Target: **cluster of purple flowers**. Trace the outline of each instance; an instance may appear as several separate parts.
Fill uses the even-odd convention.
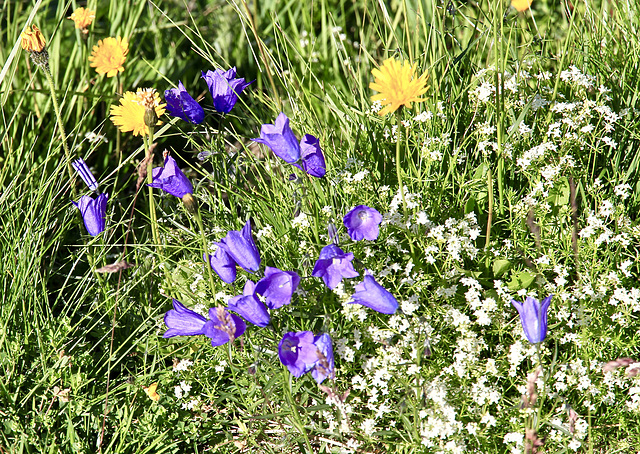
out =
[[[221,113],[229,113],[233,108],[238,100],[238,96],[243,90],[249,86],[252,82],[246,82],[244,78],[236,78],[236,69],[235,67],[225,71],[218,69],[212,71],[202,72],[201,78],[205,79],[212,97],[214,109]],[[178,88],[169,89],[165,91],[166,107],[169,114],[194,124],[201,124],[205,117],[204,110],[196,100],[189,94],[181,81],[179,81]]]
[[[221,345],[242,335],[246,327],[245,321],[260,327],[266,327],[270,322],[270,312],[291,303],[293,295],[302,279],[295,271],[284,271],[274,267],[266,266],[263,278],[257,281],[247,280],[242,293],[230,299],[226,307],[209,308],[209,319],[187,308],[177,300],[173,300],[173,309],[167,312],[164,319],[168,329],[163,337],[202,335],[209,337],[213,346]],[[310,371],[317,382],[334,377],[334,359],[330,335],[323,333],[316,335],[309,331],[285,333],[278,347],[280,360],[294,376],[298,377]],[[218,248],[213,255],[204,256],[205,260],[224,282],[232,283],[236,280],[238,267],[250,273],[258,272],[261,261],[260,254],[252,236],[251,224],[248,220],[240,231],[232,230],[216,244]],[[329,288],[333,288],[344,278],[359,277],[352,264],[353,254],[346,254],[337,245],[331,244],[323,248],[314,268],[313,276],[322,278]],[[382,313],[393,314],[399,305],[393,295],[377,283],[367,270],[363,281],[355,286],[352,303],[364,305]],[[351,237],[359,240],[365,238],[377,239],[378,226],[382,218],[376,210],[359,204],[345,216],[344,223]]]
[[[301,277],[294,271],[284,271],[274,267],[266,266],[263,277],[256,282],[247,279],[242,294],[229,299],[227,306],[208,309],[208,318],[188,308],[174,298],[173,308],[166,313],[164,319],[167,329],[163,337],[204,335],[210,338],[213,346],[222,345],[244,335],[246,322],[265,328],[270,322],[270,312],[291,303],[293,295],[301,281]],[[325,332],[315,335],[309,331],[285,333],[278,347],[280,360],[294,376],[299,377],[309,371],[319,384],[327,378],[334,378],[334,358],[331,339]],[[323,177],[326,172],[325,159],[317,138],[307,133],[299,142],[291,129],[289,118],[281,112],[273,124],[263,124],[259,138],[252,139],[269,147],[278,157],[317,178]],[[260,254],[252,236],[251,224],[248,220],[241,230],[232,230],[216,243],[217,249],[212,255],[205,254],[203,258],[225,283],[232,283],[236,280],[238,267],[250,273],[258,273],[261,262]],[[345,278],[353,278],[360,275],[353,267],[354,254],[346,253],[334,243],[323,247],[311,275],[320,278],[332,290]],[[229,113],[238,100],[238,95],[251,83],[236,77],[236,68],[224,72],[219,69],[202,73],[213,99],[214,108],[219,112]],[[356,285],[351,303],[363,305],[385,314],[393,314],[399,306],[393,295],[377,283],[369,271],[365,270],[363,281]],[[193,186],[172,157],[167,155],[163,167],[153,168],[151,185],[185,201],[191,198]],[[343,221],[349,235],[354,241],[377,239],[382,216],[377,210],[359,204],[345,215]],[[191,123],[198,124],[204,120],[204,110],[189,94],[180,80],[177,88],[166,90],[165,96],[169,113]],[[104,230],[108,194],[100,194],[95,199],[84,195],[76,205],[80,209],[88,232],[95,236]],[[82,178],[92,191],[98,191],[98,184],[82,159],[72,163]]]

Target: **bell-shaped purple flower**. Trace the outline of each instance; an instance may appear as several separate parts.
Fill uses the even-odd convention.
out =
[[[78,202],[72,202],[80,211],[87,231],[91,236],[95,236],[104,231],[105,227],[106,207],[108,198],[108,194],[104,193],[98,195],[95,199],[89,196],[82,196]]]
[[[292,164],[297,162],[300,158],[301,154],[300,145],[297,139],[293,133],[289,125],[289,120],[287,116],[281,112],[276,119],[275,124],[262,124],[260,138],[252,139],[256,142],[267,145],[276,155],[288,163]]]
[[[222,248],[218,242],[218,248],[213,255],[208,255],[209,263],[211,267],[225,283],[233,283],[236,278],[236,263],[227,253],[223,247]],[[203,255],[204,260],[207,261],[207,257]]]
[[[398,308],[399,304],[394,296],[375,281],[375,279],[369,274],[365,274],[363,281],[355,286],[355,292],[352,296],[351,304],[360,304],[368,307],[378,312],[386,314],[394,314]]]
[[[290,304],[292,296],[297,287],[300,282],[300,278],[298,274],[292,271],[283,271],[273,267],[266,267],[265,272],[265,277],[258,282],[255,288],[256,293],[264,296],[266,304],[269,309],[277,309],[285,305]]]
[[[186,90],[181,81],[179,81],[178,88],[174,88],[165,90],[166,108],[169,114],[173,116],[178,117],[188,122],[195,124],[200,124],[204,119],[204,110],[199,104]]]
[[[247,321],[259,327],[266,327],[270,321],[270,316],[263,302],[257,298],[255,292],[256,284],[252,281],[248,280],[245,285],[243,291],[243,295],[239,295],[232,298],[228,301],[228,310],[235,312],[245,319]]]
[[[334,379],[335,377],[335,371],[333,350],[331,337],[326,333],[322,333],[315,337],[314,343],[318,349],[318,360],[312,371],[312,375],[316,382],[320,384],[327,378]]]
[[[204,325],[209,321],[205,317],[189,309],[175,299],[173,299],[173,309],[168,311],[164,317],[164,321],[168,329],[163,335],[164,339],[176,336],[183,336],[204,335]]]
[[[301,153],[302,169],[310,175],[321,179],[326,173],[326,165],[323,153],[320,146],[319,139],[307,133],[303,138],[300,144]]]
[[[98,184],[95,178],[85,162],[82,158],[73,161],[71,164],[91,191],[98,191]]]
[[[209,313],[210,323],[206,324],[204,328],[204,334],[211,339],[212,346],[220,346],[241,336],[246,331],[246,324],[239,316],[232,314],[222,307],[209,308]]]
[[[334,358],[331,339],[329,335],[324,333],[314,337],[313,333],[309,331],[304,331],[300,332],[290,332],[285,334],[279,344],[278,350],[281,363],[286,366],[292,375],[299,377],[312,370],[312,375],[317,382],[321,383],[327,378],[334,378],[335,374],[334,369]]]
[[[315,365],[318,360],[318,349],[314,343],[314,334],[310,331],[303,331],[301,332],[289,332],[285,334],[279,344],[278,349],[280,359],[282,364],[286,366],[292,375],[299,377],[310,371]]]
[[[164,320],[168,329],[163,335],[164,339],[176,336],[182,336],[205,335],[211,339],[212,346],[217,346],[222,345],[242,335],[246,329],[246,325],[241,318],[228,312],[225,308],[219,307],[209,309],[209,319],[187,308],[178,301],[173,298],[173,305],[174,309],[168,311],[165,315]]]
[[[358,205],[348,212],[344,217],[343,221],[350,237],[355,241],[359,241],[363,239],[372,240],[370,241],[377,239],[379,232],[379,225],[382,220],[382,215],[376,210],[364,205]]]
[[[533,344],[541,342],[545,339],[547,332],[547,312],[553,295],[549,295],[540,302],[536,299],[532,297],[526,297],[525,302],[521,303],[513,298],[511,302],[518,311],[525,334],[528,340]]]
[[[155,188],[159,188],[172,195],[181,199],[187,194],[193,194],[193,186],[184,174],[178,167],[176,162],[171,156],[167,156],[165,160],[164,167],[157,167],[153,169],[152,174],[153,178],[152,183],[148,185]]]
[[[315,265],[312,274],[315,277],[321,277],[327,286],[331,289],[335,288],[339,284],[343,278],[351,278],[359,276],[359,273],[355,271],[351,262],[354,257],[353,253],[346,253],[334,244],[329,244],[321,250],[320,256]]]
[[[205,80],[212,96],[215,110],[222,113],[228,113],[233,109],[238,99],[238,95],[253,82],[246,82],[244,78],[236,78],[236,68],[234,67],[226,71],[219,69],[212,71],[202,72],[202,76]]]
[[[258,249],[252,237],[250,220],[248,220],[241,231],[230,230],[226,237],[220,241],[219,245],[237,264],[247,271],[254,272],[258,271],[261,260]]]

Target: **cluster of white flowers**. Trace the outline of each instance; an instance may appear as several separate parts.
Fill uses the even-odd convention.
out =
[[[435,253],[443,258],[460,262],[467,258],[473,259],[477,256],[478,250],[475,245],[475,241],[481,233],[475,213],[471,212],[462,219],[458,220],[451,218],[447,219],[444,224],[440,225],[431,226],[426,235],[428,239],[434,240],[425,252],[426,261],[433,264],[436,259],[433,254]]]

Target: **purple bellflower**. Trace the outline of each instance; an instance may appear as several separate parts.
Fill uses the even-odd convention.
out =
[[[289,124],[290,120],[285,114],[281,112],[276,119],[275,124],[262,124],[260,138],[252,139],[256,142],[261,143],[267,146],[279,157],[288,163],[294,165],[312,176],[319,178],[323,177],[326,172],[326,163],[318,139],[310,134],[305,135],[300,143],[292,131]]]
[[[319,139],[307,133],[303,138],[300,144],[301,152],[302,169],[310,175],[320,179],[326,175],[326,165],[323,153],[320,146]]]
[[[265,270],[265,277],[258,282],[255,288],[255,293],[264,296],[266,304],[270,309],[277,309],[283,306],[291,303],[292,296],[300,282],[300,276],[296,273],[292,271],[283,271],[276,268],[267,266]]]
[[[335,374],[334,358],[331,337],[326,333],[322,333],[314,338],[314,343],[317,347],[319,352],[318,354],[319,358],[311,373],[316,382],[320,384],[327,378],[334,379]]]
[[[165,90],[166,107],[169,114],[173,116],[178,117],[188,122],[195,124],[200,124],[204,119],[204,110],[186,90],[181,81],[179,81],[178,88],[174,88]]]
[[[312,273],[313,277],[321,277],[327,286],[331,289],[335,288],[339,284],[343,278],[351,278],[359,276],[359,273],[355,271],[351,262],[354,257],[353,253],[346,253],[334,244],[329,244],[321,250],[319,259],[317,260]]]
[[[285,114],[281,112],[276,119],[275,124],[262,124],[260,138],[252,139],[256,142],[261,143],[269,147],[275,154],[286,162],[292,164],[299,161],[301,153],[299,142],[293,133],[289,125],[290,120]]]
[[[219,244],[230,257],[241,267],[245,270],[251,272],[257,272],[261,261],[258,249],[253,239],[251,231],[251,224],[248,219],[246,223],[241,231],[232,230],[228,232],[227,236],[221,240]]]
[[[257,298],[255,292],[256,284],[252,281],[248,280],[245,285],[243,291],[243,295],[239,295],[232,298],[228,301],[228,310],[235,312],[245,319],[247,321],[259,327],[266,327],[270,321],[270,316],[263,302]]]
[[[246,329],[246,325],[242,319],[234,314],[230,314],[227,310],[221,307],[213,308],[209,309],[209,319],[187,308],[178,301],[173,298],[173,305],[174,309],[168,311],[165,315],[164,320],[168,329],[163,335],[164,339],[176,336],[183,336],[204,335],[210,338],[212,346],[217,346],[222,345],[242,335]]]
[[[78,202],[71,201],[80,211],[87,231],[91,236],[96,236],[105,230],[106,205],[107,207],[108,194],[104,193],[98,194],[95,199],[90,196],[82,196]],[[72,165],[90,189],[93,191],[98,191],[98,185],[96,180],[83,159],[74,160]]]
[[[208,255],[210,266],[219,276],[225,283],[233,283],[236,278],[236,263],[225,251],[218,242],[218,248],[213,255]],[[207,257],[205,255],[203,260],[207,261]]]
[[[219,69],[212,71],[202,72],[202,76],[205,80],[212,96],[215,110],[222,113],[228,113],[233,109],[238,99],[238,95],[253,82],[246,82],[244,78],[236,78],[236,68],[234,67],[226,71]]]
[[[95,236],[104,231],[105,227],[106,206],[109,194],[103,193],[98,195],[95,199],[89,196],[82,196],[78,203],[72,202],[80,211],[87,231],[91,236]]]
[[[376,210],[364,205],[358,205],[348,212],[344,217],[343,222],[348,231],[349,236],[355,241],[366,239],[371,241],[377,239],[379,232],[379,225],[382,220],[382,215]]]
[[[220,277],[224,282],[231,283],[235,281],[236,277],[236,265],[238,265],[248,272],[257,272],[261,261],[259,252],[251,234],[251,225],[249,219],[241,231],[237,231],[233,230],[228,232],[227,236],[217,243],[218,249],[213,256],[209,255],[209,262],[211,267]]]
[[[553,295],[549,295],[540,302],[536,299],[532,297],[526,297],[525,302],[521,303],[513,298],[511,302],[518,311],[525,334],[528,340],[534,344],[541,342],[545,339],[547,332],[547,312]]]
[[[378,312],[386,314],[394,314],[398,308],[399,304],[394,296],[375,281],[375,279],[367,272],[364,277],[363,281],[355,286],[355,292],[352,296],[351,304],[360,304],[368,307]]]
[[[311,331],[303,331],[301,332],[290,332],[285,334],[279,344],[278,349],[280,359],[294,377],[300,377],[313,369],[312,375],[319,384],[327,377],[334,378],[334,360],[330,336],[327,334],[321,334],[315,337]]]
[[[177,165],[176,161],[169,155],[165,158],[164,167],[155,167],[152,172],[153,179],[151,184],[147,185],[154,188],[159,188],[172,195],[181,199],[187,194],[193,194],[193,187],[191,183]]]

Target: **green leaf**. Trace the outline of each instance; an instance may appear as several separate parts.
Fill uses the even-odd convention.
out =
[[[493,262],[493,267],[492,265],[494,277],[495,276],[500,276],[506,272],[511,266],[511,262],[508,260],[502,259],[498,259]]]
[[[535,274],[528,271],[521,271],[513,274],[511,281],[507,285],[510,291],[514,292],[524,288],[528,288],[534,281],[536,277]]]

